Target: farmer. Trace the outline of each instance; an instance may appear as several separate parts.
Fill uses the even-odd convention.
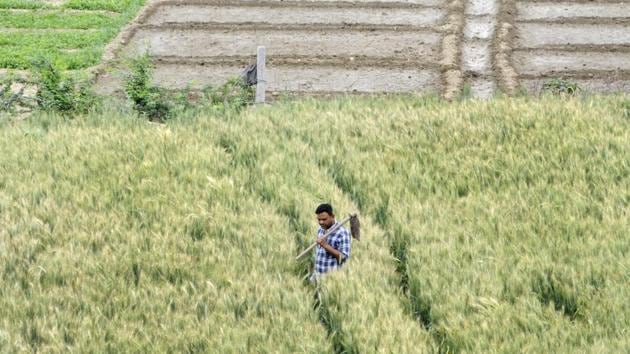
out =
[[[350,248],[351,242],[349,233],[342,225],[326,237],[322,237],[326,232],[337,224],[331,204],[320,204],[315,211],[320,228],[318,230],[317,243],[313,276],[310,278],[313,282],[318,278],[330,271],[341,267],[347,260],[350,255]]]

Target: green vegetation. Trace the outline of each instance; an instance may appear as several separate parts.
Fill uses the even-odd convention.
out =
[[[37,108],[37,103],[35,99],[31,97],[25,97],[24,94],[28,86],[22,81],[10,75],[0,80],[0,119],[11,117],[15,117],[16,113],[24,113],[24,109],[31,111]]]
[[[42,0],[0,0],[0,8],[5,9],[39,9],[53,7]]]
[[[4,111],[11,112],[13,108],[15,102],[22,93],[17,91],[16,93],[12,92],[11,88],[13,85],[13,77],[9,77],[4,79],[0,83],[0,112]]]
[[[17,69],[30,69],[31,60],[39,56],[47,56],[55,66],[63,70],[80,70],[96,65],[100,60],[105,45],[114,38],[119,31],[137,12],[144,3],[144,0],[124,1],[83,0],[79,1],[68,1],[59,7],[49,5],[42,1],[0,1],[0,28],[4,28],[3,35],[0,39],[0,68]],[[21,11],[17,12],[11,9],[32,9],[32,11]]]
[[[38,85],[38,90],[35,99],[40,108],[46,111],[64,112],[66,113],[87,112],[96,105],[96,96],[91,90],[87,81],[77,82],[73,79],[63,74],[56,68],[45,58],[38,58],[34,63]]]
[[[124,83],[124,89],[129,99],[133,102],[133,106],[136,111],[154,121],[163,121],[169,118],[171,107],[165,99],[164,91],[151,84],[152,73],[154,69],[148,54],[144,56],[130,60],[130,72]]]
[[[248,86],[241,77],[233,77],[221,85],[214,87],[210,86],[206,87],[202,90],[203,94],[202,98],[207,104],[216,109],[225,110],[231,110],[238,111],[246,107],[254,102],[255,90],[255,86]]]
[[[63,70],[73,70],[84,68],[98,63],[102,52],[102,47],[109,38],[98,32],[80,33],[9,33],[0,38],[0,65],[6,68],[20,69],[31,68],[31,63],[35,58],[45,56],[57,67]]]
[[[66,9],[89,10],[103,10],[117,12],[121,13],[135,6],[144,3],[144,0],[68,0],[63,2],[61,6],[54,5],[49,2],[42,0],[0,0],[0,9]]]
[[[514,352],[530,347],[535,352],[574,352],[584,350],[584,343],[610,342],[609,351],[617,351],[627,345],[619,328],[627,325],[629,312],[625,300],[617,295],[627,291],[628,216],[630,160],[628,122],[621,119],[621,111],[610,112],[600,101],[562,105],[555,101],[531,102],[513,110],[514,102],[483,104],[476,102],[449,109],[429,100],[421,114],[400,114],[394,109],[390,120],[386,108],[368,104],[367,115],[356,114],[337,119],[325,114],[301,112],[301,120],[315,124],[302,126],[304,139],[314,146],[322,146],[328,141],[335,141],[331,154],[321,154],[317,161],[357,203],[389,233],[390,247],[399,262],[398,268],[411,311],[443,351]],[[331,128],[309,135],[308,130],[323,126]]]
[[[66,118],[42,113],[24,122],[0,120],[0,303],[0,348],[9,351],[74,351],[361,352],[626,352],[629,347],[630,309],[628,304],[630,205],[630,125],[626,96],[582,98],[505,98],[489,102],[466,100],[449,104],[436,98],[347,98],[329,101],[309,100],[243,110],[181,111],[165,124],[152,124],[115,111]],[[362,216],[362,240],[354,243],[349,266],[328,276],[317,289],[305,282],[309,262],[295,262],[292,257],[311,241],[316,225],[312,209],[321,201],[333,202],[340,216],[357,209]]]
[[[234,113],[239,111],[254,101],[254,90],[252,86],[247,86],[240,77],[234,77],[223,84],[215,87],[205,87],[200,93],[187,90],[180,92],[169,92],[152,84],[152,76],[155,68],[149,55],[145,55],[130,59],[128,64],[130,71],[124,81],[124,89],[128,98],[133,104],[133,108],[142,116],[152,121],[162,122],[177,114],[201,109]]]
[[[8,10],[0,10],[0,26],[9,28],[40,29],[100,29],[104,27],[115,27],[118,20],[116,15],[97,13],[68,12],[64,10],[53,10],[37,12],[16,12]]]
[[[581,87],[577,83],[561,78],[557,79],[552,79],[544,83],[543,88],[543,92],[550,93],[556,95],[575,95],[581,91]]]

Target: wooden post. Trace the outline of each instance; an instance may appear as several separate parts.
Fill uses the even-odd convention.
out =
[[[265,101],[266,82],[265,63],[265,47],[260,45],[257,49],[257,83],[256,90],[255,103],[264,103]]]

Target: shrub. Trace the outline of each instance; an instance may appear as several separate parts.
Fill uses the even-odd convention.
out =
[[[36,101],[39,107],[46,111],[68,112],[87,112],[96,102],[96,97],[91,90],[87,81],[77,82],[74,79],[63,74],[51,61],[44,57],[38,57],[33,62],[33,70],[35,74],[38,90],[36,94]]]
[[[11,87],[13,83],[13,78],[7,78],[0,83],[0,111],[11,111],[13,104],[16,99],[16,94],[12,92]]]
[[[208,87],[203,90],[204,94],[204,99],[206,99],[210,105],[217,107],[237,109],[236,110],[243,108],[254,101],[254,87],[248,85],[239,77],[235,77],[230,79],[222,85],[215,87]]]
[[[555,95],[574,95],[582,90],[577,83],[571,82],[564,79],[561,78],[557,79],[553,79],[548,81],[543,84],[543,92],[548,92]]]
[[[124,89],[129,99],[133,102],[133,106],[136,111],[142,115],[147,117],[152,121],[163,121],[167,119],[171,116],[171,106],[162,90],[151,84],[151,80],[154,67],[148,54],[146,54],[140,57],[131,59],[130,64],[131,72],[129,76],[125,78],[124,85]]]

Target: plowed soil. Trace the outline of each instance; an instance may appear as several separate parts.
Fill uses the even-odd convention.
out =
[[[519,84],[531,92],[538,92],[549,78],[563,78],[579,84],[583,89],[600,92],[627,91],[630,86],[630,2],[610,1],[578,1],[561,2],[537,2],[518,1],[516,5],[515,28],[515,43],[512,61],[515,70],[519,76]]]
[[[412,92],[438,92],[449,98],[457,96],[467,85],[474,96],[488,98],[498,90],[512,94],[520,87],[536,94],[549,78],[568,78],[596,91],[628,90],[630,82],[630,2],[580,0],[561,2],[498,0],[319,1],[185,0],[152,1],[122,37],[119,58],[149,52],[156,62],[155,83],[170,89],[216,85],[240,73],[245,66],[255,61],[256,47],[263,45],[267,49],[268,88],[271,93],[314,94]],[[99,77],[101,91],[110,92],[120,89],[120,80],[110,72]]]

